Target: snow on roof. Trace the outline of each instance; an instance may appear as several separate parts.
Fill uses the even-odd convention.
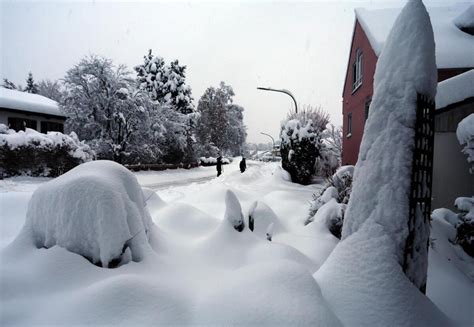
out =
[[[28,93],[15,90],[12,90],[0,87],[0,108],[5,108],[9,109],[26,111],[36,113],[53,115],[57,116],[66,117],[64,114],[60,112],[57,102],[41,95]]]
[[[454,20],[470,10],[463,6],[455,5],[448,7],[439,7],[427,8],[430,16],[436,43],[436,59],[438,68],[451,68],[474,67],[474,37],[462,31],[455,25]],[[356,17],[366,34],[373,49],[378,57],[394,22],[401,10],[400,8],[373,10],[369,10],[362,8],[357,8],[355,11]]]
[[[438,86],[436,98],[436,109],[443,108],[451,104],[459,102],[471,97],[474,97],[474,68],[464,73],[438,83]]]

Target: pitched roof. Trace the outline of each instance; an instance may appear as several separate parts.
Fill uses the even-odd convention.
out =
[[[434,34],[436,46],[436,59],[438,68],[459,68],[474,67],[474,36],[462,31],[455,25],[454,20],[465,13],[473,10],[460,5],[455,5],[450,7],[439,7],[427,8],[430,16]],[[378,57],[381,53],[384,43],[391,29],[394,22],[401,10],[400,8],[373,10],[369,10],[362,8],[355,9],[356,17],[367,36],[372,47]]]
[[[55,101],[40,95],[8,89],[0,87],[0,108],[4,108],[13,110],[26,111],[34,113],[53,115],[57,116],[66,117],[59,109],[58,103]]]

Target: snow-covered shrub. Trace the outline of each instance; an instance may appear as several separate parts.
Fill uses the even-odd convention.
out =
[[[100,266],[107,267],[125,263],[131,260],[139,261],[143,258],[148,245],[148,233],[152,225],[149,213],[145,207],[145,199],[141,188],[133,174],[124,167],[111,161],[93,161],[79,166],[59,177],[42,185],[34,192],[29,204],[25,225],[23,231],[38,248],[50,248],[56,245],[78,254]]]
[[[328,124],[323,132],[322,137],[322,141],[320,153],[320,157],[317,158],[315,164],[315,173],[319,176],[327,178],[331,177],[341,165],[342,141],[342,127],[336,127],[332,124]]]
[[[462,152],[467,155],[467,161],[471,164],[470,171],[471,174],[474,174],[474,114],[470,114],[470,115],[463,119],[458,125],[456,133],[459,143],[464,146]]]
[[[40,133],[32,129],[27,128],[23,131],[16,132],[8,128],[4,125],[0,123],[0,161],[2,164],[0,167],[0,177],[4,177],[25,174],[35,176],[57,176],[82,163],[92,160],[95,155],[91,148],[82,141],[79,140],[76,134],[72,132],[68,135],[58,132],[49,132],[46,134]]]
[[[316,219],[323,219],[331,233],[338,238],[341,238],[341,234],[346,206],[349,200],[352,187],[352,179],[354,168],[354,166],[343,166],[338,169],[334,175],[329,178],[325,186],[320,190],[318,194],[313,194],[313,199],[310,204],[308,217],[305,224],[309,224]]]
[[[325,128],[328,122],[328,114],[319,108],[315,109],[310,107],[298,113],[293,113],[288,116],[286,120],[282,122],[280,134],[281,142],[280,150],[282,159],[282,167],[290,173],[293,182],[299,183],[305,185],[310,183],[315,170],[316,159],[321,156],[322,138],[322,132]]]
[[[432,219],[442,219],[450,224],[454,228],[456,232],[455,236],[449,239],[452,243],[460,246],[469,256],[474,257],[474,197],[460,197],[455,200],[455,206],[459,213],[456,213],[448,209],[443,208],[434,210],[432,214]]]

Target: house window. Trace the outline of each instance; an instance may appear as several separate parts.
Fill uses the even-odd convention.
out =
[[[347,127],[347,133],[346,137],[348,138],[351,137],[352,133],[352,113],[350,113],[348,114]]]
[[[365,122],[368,118],[369,114],[369,110],[371,102],[371,99],[368,99],[365,103]]]
[[[41,124],[41,133],[46,133],[49,131],[55,131],[63,133],[64,130],[63,125],[62,123],[50,122],[46,121],[42,121]]]
[[[353,75],[352,73],[353,78],[353,82],[352,89],[354,91],[359,88],[362,83],[362,51],[359,49],[357,49],[356,52],[355,60],[352,67]]]
[[[37,126],[37,124],[36,120],[26,119],[24,118],[8,117],[8,122],[9,128],[13,129],[16,131],[25,130],[25,128],[29,128],[34,129],[36,130]]]

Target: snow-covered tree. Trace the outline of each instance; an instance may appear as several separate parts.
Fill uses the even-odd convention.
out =
[[[35,82],[33,78],[33,75],[30,71],[26,80],[26,86],[24,90],[22,91],[29,93],[37,94],[38,92],[38,86]]]
[[[359,237],[366,239],[371,237],[368,231],[378,229],[386,234],[386,239],[391,241],[395,256],[406,275],[421,291],[425,291],[427,272],[429,224],[420,213],[415,215],[414,220],[410,219],[409,210],[409,199],[411,182],[417,103],[417,93],[435,98],[437,83],[437,72],[435,56],[435,44],[429,15],[421,0],[409,0],[396,20],[385,42],[384,47],[377,63],[374,79],[374,94],[360,149],[358,162],[355,168],[353,189],[346,213],[342,234],[343,243],[351,235],[361,233]]]
[[[3,81],[2,87],[7,88],[5,89],[9,89],[16,90],[17,88],[15,84],[6,78],[4,78]]]
[[[281,143],[280,148],[282,159],[282,167],[290,173],[293,182],[304,184],[309,184],[311,180],[311,176],[315,173],[315,167],[316,159],[321,157],[322,139],[322,133],[329,120],[329,115],[320,108],[307,107],[306,109],[297,113],[293,113],[289,114],[286,120],[282,122],[280,134]]]
[[[234,94],[232,87],[221,82],[219,88],[209,87],[199,101],[198,106],[198,111],[200,115],[196,131],[200,145],[213,144],[222,151],[235,155],[239,154],[246,138],[246,129],[243,123],[243,108],[232,103]],[[200,154],[206,155],[204,152]]]
[[[48,79],[44,80],[43,80],[38,83],[38,94],[54,100],[58,102],[60,102],[62,95],[59,81],[52,81]]]
[[[65,85],[65,96],[62,100],[61,104],[68,116],[66,123],[66,128],[76,132],[80,138],[88,141],[95,149],[99,158],[108,158],[120,162],[126,161],[131,152],[139,152],[144,151],[158,153],[158,150],[152,150],[154,138],[162,135],[164,129],[162,121],[154,116],[155,106],[149,98],[147,93],[136,90],[134,80],[130,78],[130,74],[126,67],[122,65],[115,67],[109,59],[92,55],[84,58],[78,64],[68,71],[64,79]]]
[[[161,105],[166,105],[179,112],[186,114],[192,113],[194,110],[193,100],[190,87],[185,82],[185,73],[186,67],[179,64],[178,60],[171,62],[169,66],[166,65],[164,59],[158,56],[154,56],[150,49],[148,55],[144,56],[144,63],[135,67],[138,77],[138,82],[141,88],[147,90],[150,94],[152,100],[158,101]]]

